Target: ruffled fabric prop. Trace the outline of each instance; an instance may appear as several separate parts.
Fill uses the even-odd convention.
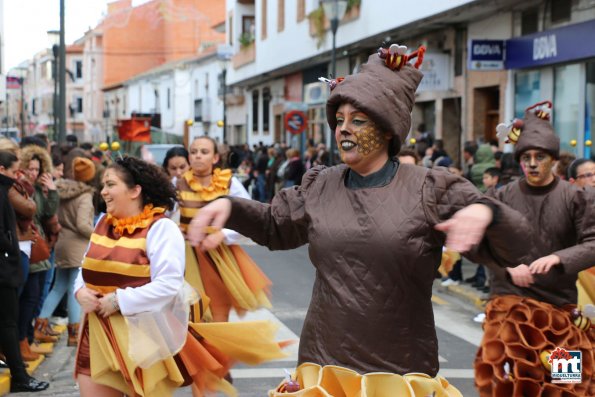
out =
[[[291,396],[302,397],[423,397],[431,396],[440,397],[462,397],[461,393],[443,377],[439,376],[433,378],[428,375],[417,373],[407,374],[403,376],[391,373],[370,373],[362,375],[348,368],[330,365],[322,367],[318,364],[308,363],[302,363],[291,376],[291,380],[285,380],[274,390],[269,390],[268,397],[287,397]]]
[[[486,319],[484,323],[484,336],[475,360],[475,383],[481,397],[509,397],[513,396],[538,397],[595,396],[594,360],[595,356],[595,331],[583,316],[578,316],[574,306],[559,308],[549,304],[518,296],[508,295],[494,298],[486,307]],[[582,354],[582,383],[555,384],[551,383],[551,371],[548,360],[548,355],[558,347],[568,350],[580,350]]]

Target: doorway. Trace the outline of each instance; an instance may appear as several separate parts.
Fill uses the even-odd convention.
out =
[[[496,139],[496,126],[498,125],[500,118],[500,111],[499,107],[500,101],[500,90],[499,86],[478,88],[474,89],[474,116],[473,121],[475,138],[481,138],[487,143]]]

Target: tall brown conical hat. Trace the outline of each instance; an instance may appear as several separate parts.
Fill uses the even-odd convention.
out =
[[[396,45],[392,45],[390,50],[380,49],[378,53],[370,55],[367,63],[363,65],[359,73],[347,76],[343,79],[330,81],[331,93],[326,105],[327,119],[330,127],[333,132],[337,126],[336,111],[342,103],[349,103],[367,115],[379,128],[383,132],[389,132],[393,135],[391,152],[397,153],[409,132],[411,125],[411,114],[415,98],[415,92],[424,75],[417,69],[421,64],[426,47],[421,47],[413,53],[408,55],[403,54],[405,47],[399,46],[393,51]],[[419,58],[413,67],[406,62],[414,57]]]
[[[549,112],[552,107],[552,103],[548,101],[544,101],[536,104],[526,109],[523,121],[522,131],[519,136],[514,149],[514,156],[518,163],[522,153],[528,150],[537,149],[545,151],[552,155],[556,160],[559,156],[560,146],[560,140],[555,134],[551,123],[549,120]]]

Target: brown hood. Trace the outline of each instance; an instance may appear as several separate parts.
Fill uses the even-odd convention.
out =
[[[397,153],[409,132],[411,125],[411,113],[415,98],[415,92],[422,79],[423,75],[419,70],[408,64],[397,70],[391,70],[376,53],[369,56],[367,63],[363,65],[360,73],[348,76],[333,89],[327,102],[326,108],[327,112],[327,120],[332,131],[337,127],[336,112],[340,105],[347,102],[366,114],[373,120],[382,132],[389,132],[395,137],[392,141],[392,151]]]
[[[552,126],[549,120],[539,117],[533,109],[528,109],[523,120],[524,124],[517,142],[514,149],[514,156],[517,162],[518,162],[522,153],[528,150],[535,149],[543,150],[549,153],[557,160],[559,156],[560,146],[560,140],[555,134]]]
[[[85,193],[94,193],[95,189],[83,182],[75,181],[67,179],[61,179],[56,182],[56,186],[59,194],[60,200],[69,200],[77,197]]]
[[[52,172],[53,168],[51,158],[47,150],[40,147],[36,145],[29,145],[21,149],[19,159],[20,157],[20,165],[21,169],[27,169],[32,158],[36,155],[40,158],[41,166],[40,174],[47,172]]]

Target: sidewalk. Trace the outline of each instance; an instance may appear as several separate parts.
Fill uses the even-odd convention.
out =
[[[53,352],[42,358],[34,362],[29,362],[28,372],[37,379],[49,382],[51,386],[46,390],[41,392],[21,393],[9,393],[10,387],[10,377],[7,369],[0,370],[0,396],[37,397],[45,397],[49,396],[62,397],[74,397],[80,395],[78,388],[73,378],[74,358],[76,347],[66,347],[68,336],[66,330],[66,326],[61,326],[63,327],[56,329],[62,331],[61,336],[57,343],[53,345]],[[53,344],[43,344],[49,346]]]
[[[489,294],[482,292],[471,286],[471,284],[462,281],[457,285],[452,285],[444,287],[437,283],[439,291],[452,295],[462,300],[475,306],[479,311],[483,312],[488,298],[489,298]],[[463,258],[462,272],[463,274],[463,280],[467,278],[472,277],[475,273],[477,265]]]

